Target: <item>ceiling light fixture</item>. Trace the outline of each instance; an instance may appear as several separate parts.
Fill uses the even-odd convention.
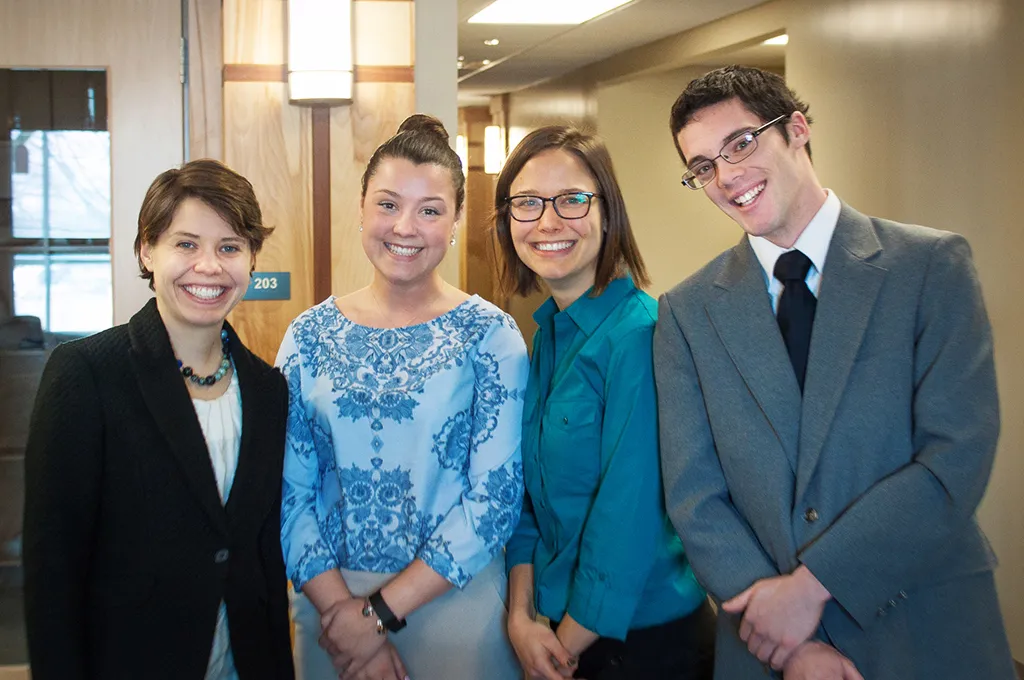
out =
[[[469,23],[536,25],[573,25],[580,24],[628,3],[633,0],[562,0],[553,3],[549,0],[496,0],[469,19]]]
[[[485,59],[480,63],[484,66],[490,65],[491,61],[492,60],[486,59]]]
[[[469,166],[468,155],[468,144],[466,136],[459,133],[456,137],[455,149],[461,163],[462,168],[464,175],[468,170]]]
[[[500,40],[497,38],[491,38],[493,39],[488,39],[483,41],[485,46],[496,46],[500,44]]]
[[[770,45],[783,46],[788,44],[789,38],[787,34],[784,34],[779,36],[765,40],[762,44],[766,45]]]

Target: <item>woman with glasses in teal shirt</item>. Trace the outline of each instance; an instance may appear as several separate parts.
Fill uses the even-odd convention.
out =
[[[524,412],[522,448],[527,495],[520,522],[505,550],[510,583],[508,635],[529,678],[606,680],[632,678],[711,679],[713,666],[714,618],[702,587],[697,583],[665,512],[659,467],[657,413],[651,349],[657,303],[637,287],[649,284],[606,147],[598,138],[563,126],[549,126],[530,133],[513,151],[497,180],[495,204],[502,282],[505,293],[528,294],[543,281],[552,295],[533,315],[539,327],[535,335]],[[549,625],[536,620],[537,613],[549,619]]]

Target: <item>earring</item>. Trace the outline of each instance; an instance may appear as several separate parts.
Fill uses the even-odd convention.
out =
[[[453,235],[449,243],[450,243],[450,246],[454,247],[456,244],[456,239],[454,235]]]
[[[363,232],[363,225],[360,224],[358,228],[359,233],[360,232]]]

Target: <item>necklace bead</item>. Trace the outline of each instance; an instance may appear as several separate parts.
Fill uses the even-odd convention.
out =
[[[211,386],[220,380],[225,376],[231,365],[230,356],[230,343],[229,336],[226,330],[222,329],[221,333],[222,351],[222,360],[218,369],[215,373],[207,376],[198,376],[191,367],[183,365],[181,360],[177,359],[178,367],[181,374],[184,378],[199,386]]]

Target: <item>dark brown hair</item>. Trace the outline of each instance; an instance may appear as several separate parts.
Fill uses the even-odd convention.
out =
[[[607,148],[599,137],[571,127],[555,125],[540,128],[528,134],[511,153],[497,178],[495,197],[495,225],[499,247],[499,283],[504,294],[526,295],[538,289],[538,276],[518,258],[511,236],[511,216],[508,205],[511,184],[530,160],[543,152],[554,149],[561,149],[577,158],[588,171],[596,183],[602,204],[603,234],[593,290],[594,295],[599,295],[612,280],[628,272],[638,287],[643,288],[649,285],[650,281],[631,228],[624,201]]]
[[[141,278],[149,280],[149,287],[153,289],[153,273],[146,268],[141,259],[142,244],[153,246],[169,227],[181,204],[188,198],[198,199],[216,212],[232,229],[236,234],[246,240],[254,257],[260,250],[265,240],[274,229],[263,225],[261,211],[252,186],[247,179],[216,160],[201,159],[186,163],[179,168],[167,170],[156,178],[148,189],[139,213],[137,234],[134,244],[134,250],[138,260]]]
[[[414,114],[403,121],[395,135],[379,146],[369,160],[361,181],[361,197],[365,198],[369,180],[374,176],[381,161],[388,158],[398,158],[408,160],[416,165],[431,164],[441,166],[450,172],[456,200],[455,210],[457,214],[461,212],[465,198],[465,179],[460,158],[449,144],[449,136],[440,120],[425,114]]]
[[[670,130],[676,148],[685,165],[687,161],[679,145],[678,134],[702,109],[736,98],[752,113],[759,117],[762,123],[799,111],[806,117],[808,124],[812,123],[808,104],[800,100],[794,91],[788,87],[782,77],[774,73],[751,67],[733,65],[714,70],[690,82],[672,106],[670,117]],[[780,125],[779,129],[788,144],[789,138],[785,125]],[[811,147],[809,141],[804,147],[811,158]]]

